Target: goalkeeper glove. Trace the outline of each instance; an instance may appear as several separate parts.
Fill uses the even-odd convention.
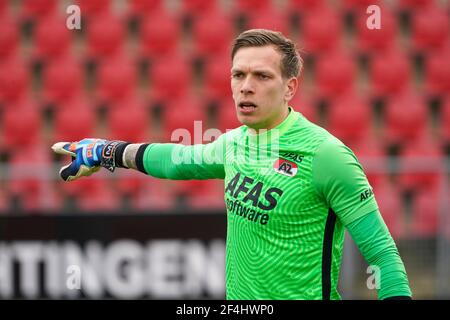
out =
[[[102,166],[113,172],[116,167],[124,167],[116,163],[116,154],[118,149],[120,149],[120,155],[122,154],[124,149],[129,143],[121,141],[109,141],[102,139],[95,139],[89,138],[76,142],[58,142],[53,145],[52,149],[56,154],[69,155],[73,158],[71,163],[61,168],[59,172],[60,177],[65,181],[72,181],[84,176],[89,176],[95,172],[99,171]]]

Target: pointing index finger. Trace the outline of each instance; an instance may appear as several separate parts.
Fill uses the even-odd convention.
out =
[[[69,155],[75,157],[76,155],[74,151],[76,150],[76,143],[64,142],[57,142],[51,147],[54,152],[58,154],[65,155]]]

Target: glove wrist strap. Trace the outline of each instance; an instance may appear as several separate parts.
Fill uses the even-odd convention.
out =
[[[113,141],[108,141],[104,146],[102,150],[100,166],[105,168],[114,173],[115,167],[127,168],[123,164],[122,160],[122,156],[126,146],[130,144],[130,143],[123,141]]]

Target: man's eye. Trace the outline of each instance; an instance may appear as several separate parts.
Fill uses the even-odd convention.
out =
[[[260,79],[264,80],[269,79],[269,76],[267,75],[262,74],[258,77],[260,77]]]
[[[238,79],[242,77],[242,74],[240,73],[236,73],[238,74],[233,74],[232,77]]]

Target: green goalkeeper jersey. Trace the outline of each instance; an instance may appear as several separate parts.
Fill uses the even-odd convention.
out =
[[[245,126],[229,131],[210,144],[187,146],[171,144],[151,144],[144,153],[143,164],[146,172],[156,177],[174,179],[224,179],[224,196],[227,212],[226,267],[226,287],[227,299],[340,299],[337,289],[344,239],[344,227],[361,217],[378,209],[373,193],[360,164],[350,149],[324,129],[308,121],[304,116],[290,108],[289,116],[276,128],[255,135]]]

